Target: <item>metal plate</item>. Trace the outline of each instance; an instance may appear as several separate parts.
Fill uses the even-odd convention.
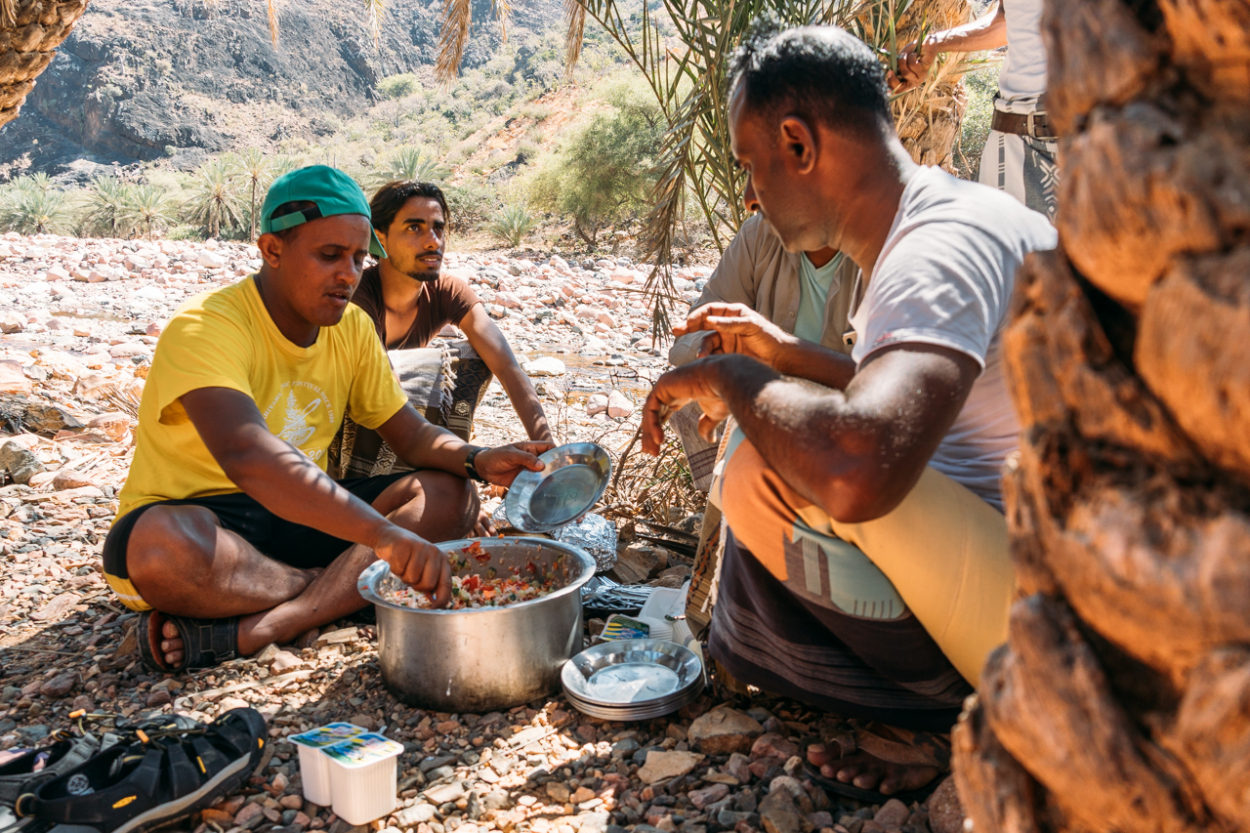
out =
[[[680,700],[693,688],[701,690],[703,680],[701,662],[696,654],[679,644],[658,640],[644,639],[611,641],[589,648],[572,658],[563,668],[561,678],[566,694],[579,704],[631,711],[648,709]]]
[[[544,532],[568,524],[593,507],[605,490],[611,474],[611,460],[604,448],[592,443],[576,443],[558,447],[539,456],[546,465],[541,472],[525,471],[518,475],[509,490],[504,502],[507,517],[512,526],[527,532]]]
[[[647,720],[665,716],[677,711],[698,699],[702,691],[702,686],[694,686],[680,698],[655,705],[643,705],[627,708],[614,708],[594,705],[571,697],[567,697],[571,705],[579,711],[592,717],[621,722]]]

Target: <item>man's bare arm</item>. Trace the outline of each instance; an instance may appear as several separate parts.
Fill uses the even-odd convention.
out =
[[[1007,45],[1005,9],[1000,1],[994,10],[971,22],[929,35],[921,45],[917,40],[906,44],[899,54],[897,74],[889,73],[887,78],[894,93],[904,92],[922,86],[926,76],[939,54],[951,52],[977,52],[995,50]]]
[[[663,437],[662,414],[691,401],[700,401],[707,413],[732,415],[767,462],[799,492],[841,522],[862,522],[886,515],[911,491],[941,440],[955,420],[981,368],[970,356],[945,348],[919,344],[902,344],[876,352],[843,390],[813,391],[808,385],[783,379],[776,370],[742,355],[715,356],[668,373],[658,381],[644,408],[644,447],[655,450]]]
[[[302,452],[272,433],[251,397],[241,392],[226,388],[201,388],[182,395],[182,404],[204,443],[227,477],[244,492],[284,519],[320,530],[341,539],[369,545],[388,521],[371,507],[341,487]]]
[[[481,356],[505,390],[530,439],[541,442],[553,442],[552,434],[537,394],[527,375],[521,369],[511,348],[503,334],[490,318],[482,304],[476,304],[465,316],[459,324],[476,352]]]
[[[335,482],[303,453],[271,432],[251,397],[239,391],[217,386],[190,391],[181,397],[182,405],[210,453],[233,484],[279,517],[373,549],[409,586],[434,593],[434,603],[439,607],[450,599],[450,573],[446,558],[425,540],[397,526]]]
[[[465,476],[464,461],[470,446],[447,429],[433,424],[420,415],[410,404],[405,404],[396,414],[376,429],[378,433],[400,460],[416,469],[435,469]]]
[[[443,428],[432,425],[406,403],[403,408],[377,429],[379,434],[395,452],[399,459],[417,469],[438,469],[463,477],[467,475],[465,461],[471,449],[475,447]],[[540,470],[545,466],[536,456],[552,447],[552,443],[528,442],[488,448],[479,453],[475,461],[476,470],[490,483],[507,487],[523,469]]]

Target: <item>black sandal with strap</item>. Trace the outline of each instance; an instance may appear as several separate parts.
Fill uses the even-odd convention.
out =
[[[240,617],[217,619],[199,619],[165,614],[154,610],[139,618],[137,638],[140,655],[144,664],[152,670],[168,673],[192,669],[210,668],[238,657],[238,629]],[[163,624],[167,621],[174,624],[183,643],[183,661],[176,667],[169,666],[163,659],[164,653],[161,648]]]
[[[17,814],[47,825],[68,825],[106,833],[142,833],[188,817],[241,787],[261,758],[267,734],[265,719],[254,709],[244,708],[229,711],[210,724],[179,725],[145,731],[136,728],[139,743],[115,746],[74,769],[40,786],[36,792],[20,796],[15,807]]]

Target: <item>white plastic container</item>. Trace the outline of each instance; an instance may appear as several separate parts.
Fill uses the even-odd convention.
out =
[[[332,800],[332,809],[336,815],[353,825],[364,825],[392,812],[397,804],[397,757],[403,750],[403,745],[380,734],[367,733],[353,737],[322,750],[321,754],[329,763]]]
[[[287,739],[298,746],[299,760],[304,797],[307,801],[320,806],[331,806],[332,800],[329,758],[323,753],[324,749],[356,736],[366,733],[366,729],[347,723],[339,722],[323,726],[298,735],[291,736]]]

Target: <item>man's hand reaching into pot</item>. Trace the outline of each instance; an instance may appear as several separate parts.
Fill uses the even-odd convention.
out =
[[[372,543],[372,548],[378,557],[389,564],[392,572],[410,587],[425,593],[431,597],[433,607],[442,608],[449,602],[452,589],[450,563],[446,554],[425,539],[385,520]]]

